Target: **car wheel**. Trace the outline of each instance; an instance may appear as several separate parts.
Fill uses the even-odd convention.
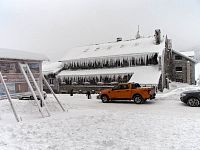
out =
[[[197,98],[189,98],[187,104],[192,107],[196,107],[199,106],[200,102]]]
[[[145,103],[144,102],[144,101],[141,95],[136,95],[133,97],[133,101],[137,104]]]
[[[103,96],[102,94],[101,99],[103,103],[107,103],[109,99],[108,96],[104,95]]]
[[[30,100],[34,100],[34,97],[32,96],[30,96]]]

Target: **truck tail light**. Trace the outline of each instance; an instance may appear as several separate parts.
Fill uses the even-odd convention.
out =
[[[149,92],[150,95],[153,95],[155,93],[155,89],[150,89]]]
[[[150,89],[149,92],[150,96],[152,93]]]

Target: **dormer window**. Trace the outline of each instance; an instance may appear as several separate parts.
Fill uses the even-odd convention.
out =
[[[90,49],[88,48],[83,51],[84,52],[86,52]]]
[[[100,47],[98,47],[94,50],[96,51],[100,49]]]
[[[108,46],[107,49],[111,49],[112,47],[113,46]]]
[[[134,46],[138,46],[139,44],[140,43],[135,43]]]
[[[120,48],[123,48],[124,46],[125,45],[121,45]]]

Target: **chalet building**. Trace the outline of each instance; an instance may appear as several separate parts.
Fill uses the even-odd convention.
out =
[[[163,88],[167,87],[168,85],[167,81],[169,80],[171,81],[185,83],[191,84],[195,84],[195,68],[196,60],[177,51],[173,50],[168,47],[169,48],[166,48],[163,54],[164,56],[164,63],[162,69],[162,82]]]
[[[5,81],[8,88],[11,94],[14,95],[20,93],[27,92],[29,91],[28,84],[27,84],[24,76],[21,71],[19,64],[19,63],[23,64],[27,63],[41,91],[43,90],[42,79],[42,64],[43,60],[48,60],[46,57],[38,54],[27,52],[14,50],[8,49],[4,49],[0,48],[0,71],[5,78]],[[5,91],[1,82],[0,83],[0,97],[4,95],[5,95]]]
[[[59,81],[56,77],[57,74],[60,73],[60,72],[63,68],[63,66],[61,62],[45,62],[47,63],[43,63],[42,68],[43,66],[42,74],[43,72],[44,76],[51,87],[55,93],[59,93],[60,89]],[[45,85],[43,88],[46,92],[50,92],[48,88]]]
[[[168,82],[171,81],[182,82],[191,84],[195,83],[194,73],[195,75],[195,60],[176,51],[172,49],[172,44],[171,40],[166,37],[168,36],[162,36],[159,29],[155,31],[155,35],[147,37],[141,37],[138,32],[135,39],[127,40],[123,41],[122,38],[118,38],[115,42],[104,43],[100,44],[96,44],[74,48],[68,51],[66,55],[61,61],[63,65],[62,71],[59,72],[56,77],[61,81],[59,82],[64,84],[69,87],[75,85],[91,85],[105,85],[118,83],[125,82],[137,82],[145,86],[148,85],[157,86],[162,92],[162,89],[168,87]]]

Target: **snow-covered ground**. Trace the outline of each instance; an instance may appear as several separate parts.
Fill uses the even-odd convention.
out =
[[[198,88],[194,86],[188,86],[184,84],[171,84],[171,90],[165,90],[164,93],[158,93],[155,100],[147,101],[145,104],[137,105],[130,102],[125,102],[101,103],[101,101],[97,99],[95,95],[92,95],[92,99],[87,100],[86,95],[75,95],[72,97],[65,94],[61,95],[57,95],[64,106],[69,111],[63,112],[53,98],[52,95],[48,95],[47,104],[51,113],[51,117],[42,118],[35,105],[34,101],[20,100],[14,100],[14,104],[18,113],[23,121],[19,123],[16,122],[9,105],[8,101],[4,100],[0,100],[0,150],[83,150],[138,150],[147,150],[176,149],[181,150],[196,149],[200,149],[200,108],[196,108],[190,107],[180,102],[179,97],[180,92],[191,89]]]

